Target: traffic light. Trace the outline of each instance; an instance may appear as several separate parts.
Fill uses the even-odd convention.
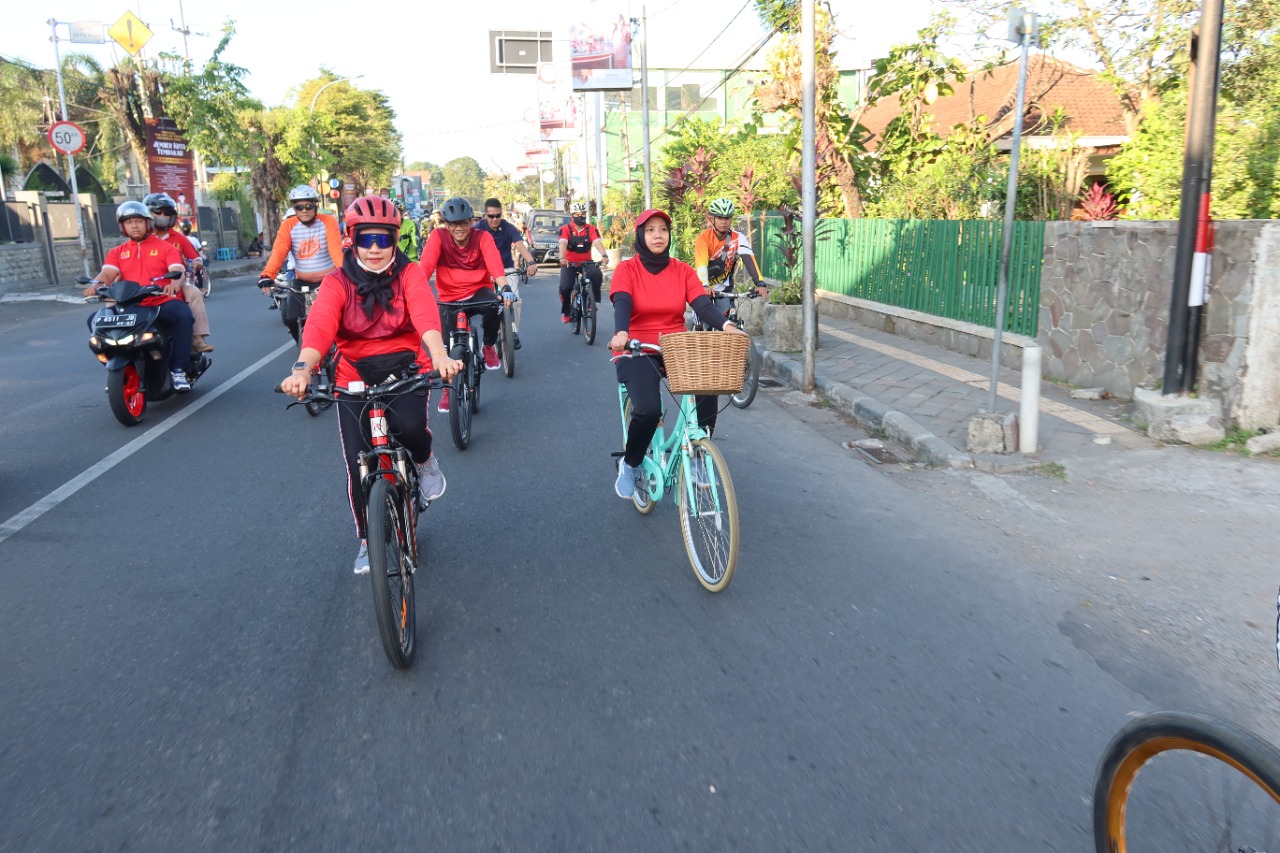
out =
[[[330,189],[329,196],[333,199],[339,199],[341,195],[340,190],[336,189]]]

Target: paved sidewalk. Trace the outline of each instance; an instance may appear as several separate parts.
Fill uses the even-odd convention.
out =
[[[965,451],[969,418],[988,407],[990,363],[873,329],[848,320],[820,315],[816,370],[817,390],[847,413],[912,453],[919,462],[948,467],[976,467],[997,470],[1110,454],[1125,449],[1159,446],[1129,423],[1132,404],[1115,400],[1085,401],[1071,398],[1069,388],[1042,380],[1038,454],[974,455]],[[804,371],[801,353],[765,353],[767,363],[780,378],[798,388]],[[999,411],[1018,411],[1021,379],[1018,371],[1000,368],[998,394]]]

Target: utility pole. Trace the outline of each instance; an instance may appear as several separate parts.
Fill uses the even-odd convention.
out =
[[[1201,315],[1208,293],[1212,225],[1209,215],[1217,93],[1223,8],[1223,0],[1203,0],[1201,16],[1192,45],[1193,66],[1190,86],[1178,237],[1176,246],[1162,393],[1169,396],[1192,392],[1196,379]]]
[[[76,213],[77,233],[84,274],[86,277],[91,275],[85,239],[85,230],[79,196],[75,167],[74,156],[66,153],[70,186],[72,193],[72,202]],[[61,66],[60,53],[58,45],[59,39],[57,32],[58,21],[50,18],[47,23],[51,26],[51,38],[55,51],[55,70],[60,102],[62,121],[69,121]]]
[[[815,0],[803,0],[801,28],[802,56],[802,245],[803,329],[803,372],[801,391],[812,394],[816,384],[817,315],[815,279],[816,244],[814,231],[816,226],[816,131],[815,108],[816,103]]]
[[[198,205],[207,201],[209,196],[207,176],[200,149],[193,149],[197,180],[196,184],[199,189],[194,219],[198,225]],[[185,72],[189,76],[193,69],[189,49],[189,37],[194,32],[186,25],[184,8],[182,0],[178,0],[181,26],[175,26],[171,18],[171,29],[183,36]],[[193,34],[202,36],[207,34],[198,32]]]
[[[651,209],[653,205],[652,192],[652,177],[650,135],[650,113],[647,54],[647,20],[644,6],[642,5],[640,22],[641,40],[641,65],[643,161],[645,209]]]

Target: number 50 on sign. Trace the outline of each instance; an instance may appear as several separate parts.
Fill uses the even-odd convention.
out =
[[[52,146],[61,153],[68,155],[78,154],[83,148],[86,142],[86,132],[74,122],[64,121],[53,123],[48,132],[48,138]]]

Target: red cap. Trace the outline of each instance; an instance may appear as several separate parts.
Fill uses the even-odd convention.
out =
[[[648,209],[639,214],[636,220],[636,228],[642,227],[653,216],[661,217],[670,227],[672,223],[671,217],[664,211],[657,209]]]

